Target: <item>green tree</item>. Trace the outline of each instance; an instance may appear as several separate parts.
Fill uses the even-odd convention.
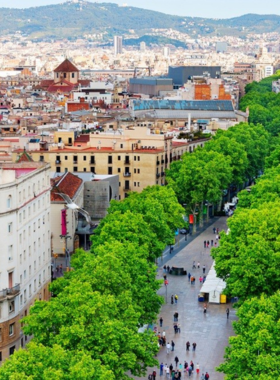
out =
[[[212,251],[212,255],[215,261],[215,266],[218,277],[223,278],[226,282],[226,287],[225,291],[227,295],[239,297],[241,302],[253,296],[257,296],[263,292],[268,295],[272,295],[280,287],[280,275],[279,234],[280,230],[279,223],[280,211],[279,206],[280,202],[276,203],[264,203],[259,209],[237,209],[234,216],[228,220],[228,224],[230,231],[228,235],[222,234],[220,246]]]
[[[244,379],[248,380],[261,379],[275,379],[280,377],[279,359],[280,351],[279,337],[280,329],[279,321],[280,317],[280,291],[270,297],[262,295],[247,301],[239,308],[237,313],[239,320],[233,324],[236,335],[229,339],[230,346],[226,348],[225,361],[216,369],[220,372],[225,373],[227,380]]]
[[[25,349],[21,349],[13,354],[10,359],[5,361],[1,367],[0,372],[0,376],[1,380],[86,380],[99,379],[104,380],[116,378],[109,367],[102,366],[100,360],[93,360],[89,354],[82,351],[67,351],[57,344],[52,347],[47,347],[41,344],[30,342]]]

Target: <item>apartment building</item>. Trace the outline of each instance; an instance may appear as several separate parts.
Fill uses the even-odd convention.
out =
[[[164,133],[152,133],[149,127],[139,127],[133,126],[123,129],[92,133],[88,135],[83,135],[83,141],[79,143],[73,142],[71,146],[66,146],[62,141],[68,141],[68,137],[65,139],[64,135],[68,136],[69,132],[65,131],[58,131],[56,134],[57,144],[53,144],[46,150],[30,151],[29,153],[34,161],[45,161],[50,163],[52,171],[59,173],[69,172],[91,172],[100,175],[119,175],[119,199],[126,197],[129,191],[134,191],[141,192],[145,187],[155,185],[165,185],[165,169],[170,167],[171,162],[179,159],[187,151],[191,152],[198,146],[204,146],[205,140],[192,142],[182,141],[174,142],[172,134]],[[19,151],[13,152],[13,160],[16,160]]]
[[[50,220],[50,193],[49,176],[50,164],[38,162],[23,161],[16,163],[2,163],[0,169],[0,225],[2,245],[0,255],[0,361],[8,357],[17,349],[24,346],[28,340],[21,330],[20,320],[28,314],[30,307],[36,299],[49,299],[48,285],[51,279]]]

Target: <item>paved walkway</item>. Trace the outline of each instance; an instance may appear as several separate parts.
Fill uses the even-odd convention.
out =
[[[200,373],[199,377],[195,372],[191,377],[199,380],[202,373],[208,372],[211,380],[220,380],[224,379],[224,375],[215,371],[215,367],[219,365],[223,360],[225,346],[227,346],[229,336],[234,335],[232,327],[232,322],[235,318],[235,311],[230,304],[208,304],[207,313],[203,314],[203,303],[198,302],[198,296],[201,286],[198,279],[202,273],[202,266],[206,264],[206,274],[207,274],[213,262],[210,253],[210,249],[204,249],[204,240],[215,240],[215,236],[213,232],[213,226],[226,230],[226,217],[212,219],[213,224],[207,227],[204,231],[187,242],[187,245],[180,250],[176,249],[169,261],[165,254],[162,264],[159,258],[159,265],[164,265],[182,267],[196,276],[196,284],[191,286],[187,276],[167,276],[169,283],[167,287],[163,286],[159,291],[160,294],[167,298],[167,303],[163,305],[159,317],[163,317],[163,327],[159,328],[159,321],[156,326],[159,332],[165,331],[167,340],[171,343],[172,339],[175,343],[175,351],[167,354],[165,347],[161,347],[157,357],[160,363],[167,363],[168,367],[172,363],[175,369],[175,364],[174,359],[176,355],[179,359],[179,363],[184,365],[184,361],[190,362],[192,360],[195,366],[199,362],[200,369]],[[173,323],[173,315],[176,310],[179,314],[179,323],[181,327],[181,334],[174,334]],[[196,352],[186,351],[186,341],[197,342]],[[171,305],[171,295],[177,294],[179,297],[178,303]],[[200,262],[201,268],[192,270],[192,264],[194,260]],[[157,373],[157,379],[161,378],[165,379],[165,374],[160,378],[158,368],[148,370],[150,374],[155,369]],[[159,266],[158,278],[163,278],[163,268]],[[230,310],[230,315],[228,321],[226,317],[226,309],[228,306]],[[186,379],[190,376],[183,372],[182,378]],[[147,379],[148,375],[137,379]]]

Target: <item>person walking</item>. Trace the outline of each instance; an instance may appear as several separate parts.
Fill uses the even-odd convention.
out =
[[[177,368],[179,360],[179,359],[176,355],[174,359],[174,360],[176,364],[176,368]]]
[[[219,236],[217,232],[216,237],[216,241],[218,241],[219,240]]]
[[[181,330],[180,332],[180,325],[181,324],[177,323],[177,331],[180,335]]]
[[[171,347],[172,347],[171,351],[174,351],[175,345],[174,341],[172,339],[171,343]]]
[[[206,280],[206,276],[204,274],[203,279],[203,284]]]
[[[172,372],[173,368],[172,362],[169,367],[170,372]]]
[[[168,355],[170,352],[170,350],[171,346],[169,342],[168,342],[166,346],[167,352]]]
[[[196,269],[196,265],[194,260],[193,262],[192,269]]]
[[[188,276],[188,280],[190,283],[191,274],[189,271]]]
[[[207,307],[204,306],[204,310],[203,311],[205,315],[207,312]]]
[[[217,234],[219,234],[219,228],[217,228],[216,231]]]
[[[205,374],[205,380],[208,380],[210,377],[207,371]]]
[[[176,335],[178,331],[178,327],[177,323],[174,323],[173,328],[174,328],[174,332]]]
[[[213,248],[214,243],[212,239],[211,241],[211,245]]]
[[[198,345],[194,342],[192,345],[193,349],[193,351],[196,351],[196,346]]]
[[[206,266],[204,264],[202,268],[203,270],[203,274],[205,274],[206,268]]]
[[[159,321],[160,323],[160,327],[162,327],[163,322],[163,318],[161,316]]]
[[[216,229],[217,228],[213,227],[213,233],[216,234]]]
[[[162,332],[162,337],[165,337],[166,335],[165,331]]]
[[[207,243],[205,239],[204,244],[204,248],[206,248],[206,245]]]
[[[200,371],[199,364],[198,362],[196,366],[196,370],[197,376],[199,373],[199,369]]]
[[[168,366],[166,366],[166,378],[169,379],[170,377],[170,371]]]
[[[211,242],[207,241],[207,248],[209,248],[210,243]]]
[[[190,343],[188,340],[186,343],[186,351],[189,351],[190,347]]]
[[[201,380],[205,380],[205,376],[204,373],[202,373],[201,378]]]
[[[177,304],[178,300],[178,295],[176,293],[174,297],[175,300],[175,304]]]
[[[201,275],[199,278],[200,283],[201,285],[203,281],[203,277]]]
[[[227,319],[229,319],[229,308],[227,308],[226,311]]]
[[[171,295],[171,304],[174,304],[174,297],[175,296]]]
[[[200,262],[197,262],[197,268],[200,269]]]
[[[188,371],[189,377],[190,377],[192,373],[192,367],[190,366],[188,367]]]
[[[163,376],[164,365],[161,361],[160,368],[160,376]]]
[[[194,364],[192,360],[190,363],[190,365],[192,369],[193,372],[194,369]]]
[[[167,268],[165,264],[163,268],[164,269],[164,273],[168,272],[167,271]]]
[[[155,380],[156,380],[156,371],[154,370],[152,374],[152,379]]]

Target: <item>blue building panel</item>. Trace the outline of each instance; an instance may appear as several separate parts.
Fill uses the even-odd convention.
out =
[[[185,110],[196,111],[194,110],[203,111],[234,111],[234,109],[231,100],[209,100],[205,101],[193,100],[170,100],[166,99],[160,100],[152,100],[138,99],[133,101],[133,107],[134,111],[155,110],[159,109],[176,110]]]

